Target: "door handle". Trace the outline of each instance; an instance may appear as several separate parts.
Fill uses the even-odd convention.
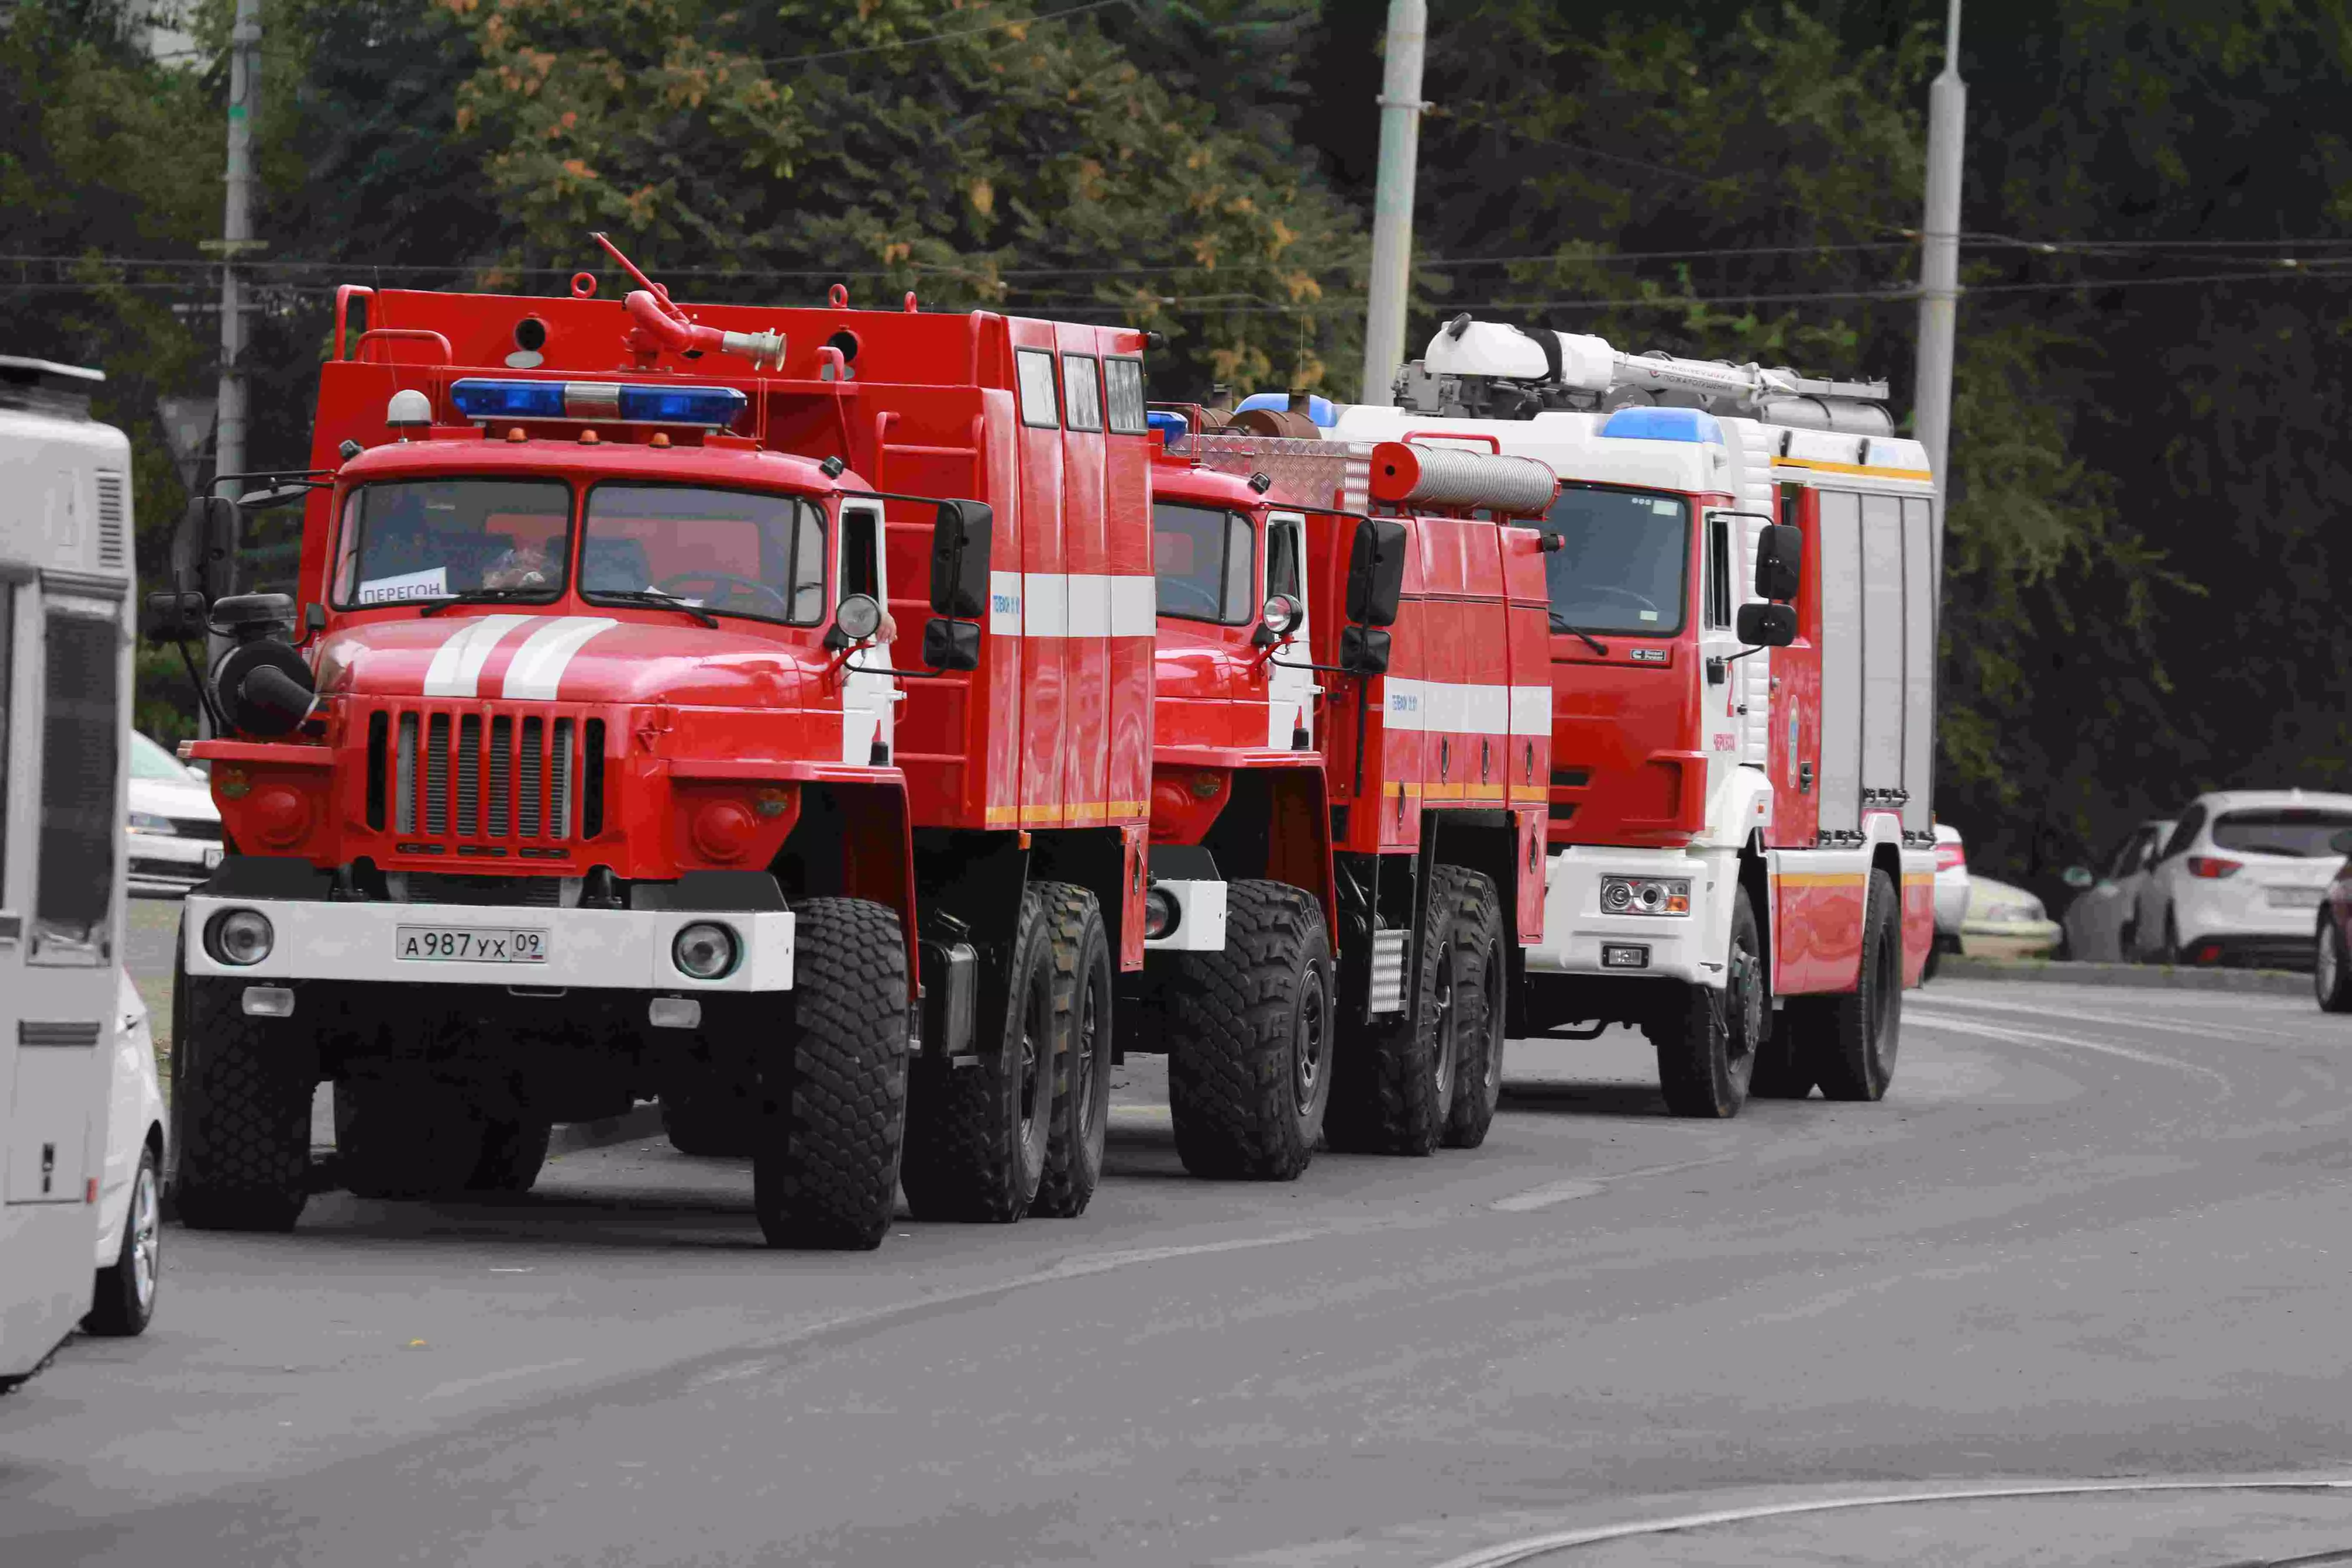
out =
[[[1812,763],[1809,762],[1801,762],[1799,771],[1799,785],[1801,794],[1811,794],[1812,787],[1814,772]]]

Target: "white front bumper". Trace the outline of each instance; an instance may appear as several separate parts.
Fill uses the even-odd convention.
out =
[[[790,991],[793,981],[794,915],[787,911],[636,910],[250,900],[192,894],[186,901],[184,963],[188,973],[247,980],[321,979],[422,984],[471,984],[674,993],[760,993]],[[482,931],[543,931],[548,958],[541,963],[404,960],[395,955],[399,927]],[[263,962],[244,967],[221,963],[205,948],[204,935],[216,913],[234,909],[256,909],[269,919],[276,939]],[[734,971],[717,980],[695,980],[674,966],[671,946],[680,928],[702,922],[718,922],[734,930],[742,952]]]
[[[1526,952],[1529,973],[1664,977],[1720,988],[1727,981],[1723,965],[1727,942],[1730,878],[1736,875],[1737,851],[1716,854],[1578,846],[1554,852],[1548,860],[1543,940]],[[1599,897],[1603,876],[1677,877],[1691,881],[1691,910],[1685,917],[1603,913]],[[1644,963],[1637,969],[1603,964],[1603,948],[1643,948]]]

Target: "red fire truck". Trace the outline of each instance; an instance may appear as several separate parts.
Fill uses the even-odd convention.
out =
[[[1145,970],[1123,984],[1126,1049],[1167,1051],[1177,1147],[1189,1170],[1207,1175],[1286,1179],[1305,1169],[1320,1133],[1336,1149],[1419,1154],[1483,1142],[1499,1094],[1507,978],[1542,928],[1540,848],[1549,770],[1543,538],[1496,519],[1543,514],[1555,490],[1551,474],[1532,460],[1286,438],[1273,422],[1211,434],[1198,407],[1163,406],[1151,412],[1159,666]]]
[[[1934,703],[1937,563],[1937,494],[1920,446],[1893,435],[1883,384],[1811,380],[1784,371],[1619,353],[1603,340],[1471,321],[1450,321],[1398,379],[1398,407],[1307,405],[1323,437],[1350,443],[1417,436],[1534,457],[1558,473],[1562,488],[1540,526],[1561,545],[1548,556],[1552,735],[1544,923],[1514,993],[1523,1029],[1639,1026],[1655,1045],[1664,1098],[1676,1114],[1728,1117],[1753,1093],[1878,1100],[1895,1067],[1902,988],[1918,983],[1932,941]]]
[[[344,1181],[377,1196],[530,1185],[554,1121],[604,1117],[656,1093],[752,1152],[757,1215],[771,1244],[870,1247],[887,1230],[899,1182],[918,1215],[996,1221],[1085,1208],[1103,1157],[1115,973],[1142,965],[1154,597],[1140,332],[992,315],[818,309],[682,308],[613,251],[637,287],[616,301],[583,273],[567,299],[342,289],[318,402],[311,468],[273,487],[308,499],[299,595],[207,597],[192,580],[153,607],[161,629],[231,638],[205,683],[222,736],[201,743],[234,852],[184,908],[177,1034],[178,1205],[191,1225],[282,1229],[303,1209],[313,1086],[332,1079]]]

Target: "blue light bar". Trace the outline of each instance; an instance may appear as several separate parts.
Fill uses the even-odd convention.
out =
[[[661,385],[624,385],[608,383],[466,378],[451,384],[450,401],[464,416],[477,422],[502,419],[690,426],[721,429],[732,426],[749,405],[741,391],[725,386]]]
[[[1171,452],[1179,450],[1189,438],[1190,431],[1189,422],[1183,415],[1169,410],[1149,410],[1146,415],[1148,428],[1161,433],[1165,447]]]
[[[1727,444],[1717,417],[1700,409],[1648,405],[1622,407],[1610,415],[1600,432],[1602,437],[1694,443]]]
[[[1292,409],[1293,404],[1290,395],[1282,393],[1261,393],[1245,397],[1235,409],[1236,413],[1261,410],[1282,412]],[[1309,395],[1306,400],[1306,415],[1318,427],[1329,428],[1337,424],[1337,406],[1328,399],[1318,395]]]

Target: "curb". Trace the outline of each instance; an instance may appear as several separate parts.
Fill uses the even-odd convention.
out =
[[[2311,977],[2288,972],[2035,960],[2004,960],[1949,955],[1942,958],[1937,978],[2016,981],[2296,996],[2309,999],[2314,993]]]
[[[551,1160],[572,1153],[655,1136],[662,1131],[659,1105],[655,1101],[641,1102],[622,1115],[593,1121],[558,1124],[551,1133],[548,1159]],[[314,1142],[310,1187],[312,1192],[340,1190],[339,1156],[331,1143],[323,1146]]]

